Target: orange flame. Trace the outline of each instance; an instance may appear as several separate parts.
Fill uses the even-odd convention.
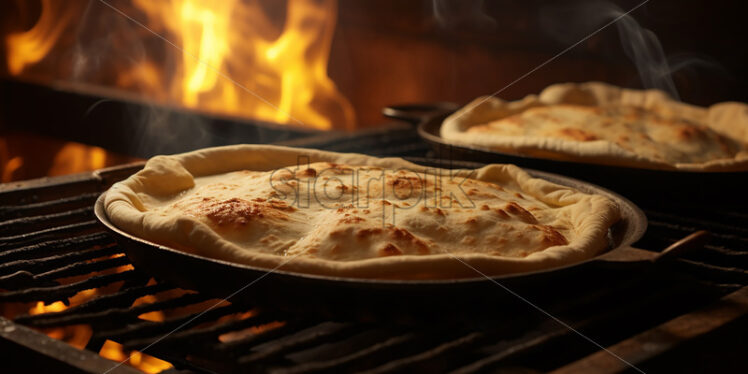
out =
[[[128,359],[125,364],[135,367],[147,373],[159,373],[172,367],[170,363],[135,350],[127,350],[120,344],[110,340],[106,340],[99,353],[101,356],[114,361],[121,362]]]
[[[355,115],[351,105],[326,73],[337,14],[337,0],[287,0],[285,24],[278,28],[258,0],[166,0],[160,1],[132,0],[132,4],[148,18],[140,21],[158,36],[139,30],[148,38],[162,37],[168,41],[160,41],[165,53],[152,53],[161,56],[158,60],[145,57],[127,69],[118,72],[114,83],[124,88],[148,94],[152,99],[172,101],[199,110],[324,129],[353,127]],[[41,14],[36,24],[28,31],[11,34],[6,39],[9,73],[19,75],[29,66],[45,58],[80,13],[80,8],[68,6],[67,2],[43,0]],[[166,66],[164,56],[176,56],[176,67]],[[114,11],[105,6],[97,11]],[[124,23],[130,27],[142,27],[133,23]],[[118,33],[127,33],[133,30],[114,30]]]
[[[354,113],[350,104],[327,75],[327,67],[337,12],[336,0],[289,0],[285,24],[278,37],[273,37],[277,32],[257,1],[228,0],[219,2],[200,0],[174,0],[163,2],[135,0],[135,4],[148,15],[148,25],[157,30],[164,30],[181,40],[181,65],[177,70],[180,77],[171,83],[172,96],[188,107],[256,118],[283,123],[292,123],[330,130],[336,122],[350,127],[354,121]]]
[[[57,42],[65,29],[73,20],[77,9],[66,2],[50,0],[42,0],[42,11],[37,23],[29,31],[13,33],[7,36],[6,41],[8,70],[13,75],[19,75],[27,66],[38,62],[46,56]],[[25,5],[22,1],[17,3],[25,10]]]
[[[86,145],[74,142],[63,142],[56,140],[19,134],[10,134],[0,138],[0,182],[4,183],[16,180],[33,178],[45,176],[54,176],[94,170],[126,162],[132,162],[139,159],[114,154],[99,147]]]
[[[157,373],[172,367],[170,363],[135,350],[128,350],[116,342],[107,340],[98,353],[103,357],[120,362],[128,358],[126,364],[147,373]],[[94,332],[89,325],[72,325],[70,326],[43,328],[39,329],[49,337],[63,341],[79,349],[85,349]],[[68,299],[70,306],[77,306],[89,301],[98,295],[114,291],[119,287],[116,283],[97,289],[91,289],[80,291]],[[48,304],[40,301],[33,304],[28,310],[28,314],[33,315],[60,312],[69,308],[61,300]],[[126,265],[106,270],[100,274],[126,271],[132,269],[132,265]],[[86,276],[74,276],[76,277],[57,279],[63,284],[79,280]],[[11,318],[17,314],[10,310],[5,310],[8,305],[2,305],[3,315]],[[156,301],[154,297],[150,296],[133,304],[138,305],[143,303]],[[153,279],[148,284],[154,284]],[[115,255],[108,258],[119,257]],[[160,320],[164,320],[162,315]],[[159,319],[156,315],[154,319]]]

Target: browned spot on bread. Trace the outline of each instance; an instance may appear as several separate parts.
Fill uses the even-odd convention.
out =
[[[581,141],[588,141],[597,140],[598,137],[590,133],[580,129],[570,128],[564,128],[560,130],[561,134],[566,136],[574,140]]]
[[[231,224],[238,225],[244,225],[253,220],[260,218],[288,219],[286,215],[268,203],[253,202],[237,198],[233,198],[221,201],[211,198],[204,198],[194,206],[187,209],[187,213],[196,216],[203,216],[207,218],[214,224],[218,226],[223,226]]]
[[[369,214],[370,212],[370,210],[366,209],[365,209],[361,212],[364,214]]]
[[[481,210],[490,210],[490,207],[489,206],[484,204],[484,205],[481,206]]]
[[[365,221],[365,219],[357,216],[347,216],[349,217],[345,217],[338,221],[341,223],[350,224],[359,223]]]
[[[569,244],[567,240],[562,234],[552,227],[543,225],[534,225],[533,227],[542,232],[543,236],[541,243],[547,247]]]
[[[425,254],[429,253],[429,249],[427,244],[421,240],[416,237],[406,229],[392,227],[388,229],[390,232],[390,236],[397,242],[404,245],[411,245],[416,249],[419,254]]]
[[[482,191],[476,188],[471,188],[465,193],[469,196],[476,197],[493,198],[498,197],[496,195],[486,191]],[[501,189],[499,186],[491,184],[487,184],[486,187],[489,187],[493,189]]]
[[[383,257],[385,256],[402,255],[403,252],[396,246],[391,243],[389,243],[379,250],[379,255]]]
[[[387,185],[393,186],[394,189],[419,189],[423,187],[423,182],[420,177],[408,176],[398,176],[394,178],[388,178]]]
[[[312,168],[308,168],[298,173],[298,175],[309,177],[316,177],[317,173],[318,172],[314,169]]]
[[[381,200],[381,204],[384,205],[392,205],[389,201],[385,200]]]
[[[269,202],[269,203],[272,208],[284,211],[291,212],[297,211],[296,210],[296,208],[281,200],[273,200]]]
[[[538,224],[537,219],[528,211],[515,202],[509,202],[504,208],[506,211],[520,219],[523,222],[531,224]]]
[[[252,199],[252,201],[257,202],[264,202],[267,200],[263,198],[258,198],[260,197]]]
[[[521,193],[517,192],[513,195],[515,195],[515,197],[522,199],[524,199],[524,197]]]
[[[411,240],[415,238],[408,230],[399,228],[393,228],[390,228],[390,233],[392,237],[396,240]]]
[[[333,163],[329,163],[330,167],[329,172],[330,172],[336,175],[340,175],[351,174],[353,171],[353,169],[337,164]],[[327,170],[326,170],[322,172],[327,172]]]
[[[478,221],[476,217],[470,217],[464,222],[467,224],[474,225],[478,223]]]
[[[349,188],[348,186],[341,184],[339,185],[337,185],[336,188],[342,190],[340,191],[346,192]]]
[[[383,230],[379,228],[366,228],[368,229],[363,229],[359,230],[356,234],[356,237],[360,239],[364,239],[372,237],[372,236],[381,234]]]
[[[499,208],[495,210],[497,211],[496,212],[501,218],[506,219],[510,218],[509,214],[505,213],[507,212]]]
[[[329,233],[330,237],[337,237],[341,236],[345,234],[346,230],[342,229],[340,230],[334,230]]]

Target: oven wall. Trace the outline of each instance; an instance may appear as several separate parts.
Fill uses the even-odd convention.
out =
[[[374,126],[382,123],[381,108],[387,104],[430,101],[450,101],[464,103],[477,96],[495,92],[568,47],[570,43],[561,41],[543,24],[541,14],[552,13],[551,8],[586,5],[590,16],[595,16],[594,3],[599,8],[601,1],[511,0],[343,0],[338,3],[338,21],[333,42],[328,72],[355,108],[358,127]],[[678,69],[673,73],[676,85],[684,101],[704,105],[727,100],[748,101],[748,72],[744,67],[748,65],[748,33],[744,33],[744,2],[733,0],[660,0],[648,2],[632,14],[641,25],[653,31],[660,39],[666,55]],[[500,93],[505,99],[517,99],[555,82],[601,80],[625,86],[640,87],[641,83],[634,64],[623,53],[617,28],[612,25]],[[13,1],[0,3],[0,31],[4,34],[31,26],[17,22],[21,18]],[[54,66],[67,66],[71,52],[63,46],[43,64]],[[273,20],[280,22],[285,18],[282,2],[261,0]],[[641,1],[617,0],[605,2],[625,10],[636,7]],[[559,13],[560,23],[569,29],[582,29],[578,22]],[[126,56],[99,56],[102,65],[121,63]],[[441,15],[447,20],[441,23],[435,16],[434,4],[442,4],[447,11]],[[47,80],[65,78],[41,74],[40,69],[30,69],[29,73]],[[0,70],[6,71],[4,52],[0,47]],[[69,44],[82,35],[73,35],[63,39]],[[147,45],[163,48],[160,40]],[[77,0],[70,3],[88,4],[88,0]],[[120,0],[117,4],[125,7],[129,0]],[[104,73],[99,77],[102,82],[109,80]]]

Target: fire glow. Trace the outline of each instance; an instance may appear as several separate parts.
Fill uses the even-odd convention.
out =
[[[147,96],[151,99],[202,111],[323,129],[352,128],[355,118],[353,108],[326,73],[337,14],[337,0],[287,0],[284,25],[277,25],[259,0],[228,0],[219,2],[200,0],[173,0],[163,1],[131,0],[132,15],[116,15],[133,18],[106,32],[113,35],[130,33],[157,40],[141,56],[131,56],[132,63],[116,72],[115,86]],[[13,33],[6,37],[5,44],[9,74],[22,77],[26,70],[48,57],[60,59],[65,57],[50,56],[63,36],[86,22],[82,17],[91,11],[115,13],[115,4],[94,2],[96,9],[83,12],[86,7],[61,5],[59,1],[43,0],[39,17],[30,29]],[[98,56],[83,56],[73,52],[73,67]],[[76,45],[59,47],[75,50]]]

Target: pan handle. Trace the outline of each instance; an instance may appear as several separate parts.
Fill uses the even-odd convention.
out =
[[[458,104],[447,102],[436,102],[432,103],[410,104],[388,106],[382,109],[382,114],[386,117],[401,120],[416,125],[423,121],[436,115],[456,110],[459,106]]]
[[[630,247],[625,247],[614,250],[599,257],[598,259],[605,262],[617,263],[626,262],[643,262],[660,263],[673,260],[683,254],[703,247],[709,236],[708,232],[704,230],[700,230],[691,234],[669,246],[661,252],[656,252]]]
[[[661,262],[673,260],[685,253],[702,248],[705,245],[709,238],[709,232],[705,230],[701,230],[691,234],[669,246],[661,252],[656,255],[654,262]]]

